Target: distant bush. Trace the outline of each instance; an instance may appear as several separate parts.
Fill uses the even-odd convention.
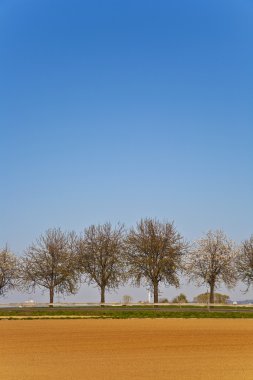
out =
[[[228,304],[229,298],[229,296],[224,294],[216,293],[214,293],[214,303],[221,304]],[[209,299],[210,294],[208,293],[202,293],[195,297],[194,296],[193,302],[198,303],[207,303]]]
[[[188,302],[187,298],[185,294],[182,293],[180,294],[171,301],[174,303],[188,303]]]
[[[157,301],[160,303],[169,303],[169,300],[166,298],[161,298]]]
[[[124,295],[122,299],[122,303],[127,304],[131,303],[133,300],[133,298],[129,295]]]

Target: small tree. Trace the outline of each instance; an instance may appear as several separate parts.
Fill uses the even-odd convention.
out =
[[[76,242],[75,233],[64,233],[59,229],[48,229],[43,236],[42,234],[26,251],[22,264],[22,283],[27,289],[38,287],[47,289],[49,291],[50,299],[50,303],[54,303],[54,298],[55,292],[62,294],[74,294],[77,290],[79,277],[77,269]]]
[[[188,301],[186,295],[182,293],[179,294],[179,295],[175,297],[172,301],[174,303],[188,303]]]
[[[195,243],[194,243],[192,248],[189,252],[185,268],[190,280],[195,282],[199,285],[207,285],[210,290],[210,303],[214,303],[214,291],[222,282],[229,287],[234,286],[236,282],[235,263],[236,250],[233,242],[227,238],[223,231],[214,231],[216,232],[209,231],[207,234]]]
[[[246,291],[248,291],[250,287],[253,283],[253,235],[252,235],[249,240],[247,240],[243,241],[238,253],[238,255],[236,261],[236,266],[239,278],[247,287]]]
[[[0,296],[4,296],[8,291],[14,289],[16,285],[17,281],[18,273],[18,261],[14,254],[13,254],[9,251],[7,247],[3,248],[5,249],[0,249]]]
[[[100,289],[101,303],[105,303],[105,291],[118,288],[120,284],[124,283],[125,278],[124,271],[124,229],[122,225],[118,225],[114,230],[109,222],[102,225],[93,225],[86,229],[85,229],[83,237],[80,238],[79,245],[79,258],[80,270],[89,284],[93,283]]]
[[[145,219],[137,223],[136,229],[131,229],[128,235],[127,242],[127,258],[129,269],[129,274],[135,284],[140,285],[142,281],[144,285],[149,284],[153,287],[154,303],[158,303],[159,289],[159,284],[163,283],[167,285],[179,286],[179,279],[178,274],[181,268],[181,260],[186,248],[181,236],[176,230],[173,223],[161,223],[154,219]]]

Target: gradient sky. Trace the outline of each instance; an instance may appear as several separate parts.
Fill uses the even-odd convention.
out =
[[[91,223],[115,222],[119,220],[130,226],[142,217],[156,217],[162,220],[174,220],[179,231],[190,241],[210,229],[222,228],[237,243],[253,234],[253,151],[253,2],[249,0],[191,0],[152,0],[94,0],[90,1],[78,0],[1,0],[0,5],[0,129],[1,133],[0,166],[1,177],[0,196],[0,247],[7,242],[13,251],[19,254],[39,235],[51,226],[80,231]],[[76,299],[93,297],[93,290],[85,288]],[[144,289],[126,291],[136,297],[143,297]],[[186,286],[185,290],[190,297],[200,291]],[[169,297],[179,292],[170,288],[162,294]],[[116,296],[113,292],[110,299],[116,299],[127,292],[123,289]],[[236,298],[245,298],[238,289]]]

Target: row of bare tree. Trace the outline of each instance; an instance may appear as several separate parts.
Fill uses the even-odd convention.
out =
[[[179,280],[180,274],[185,274],[192,281],[198,285],[205,285],[209,288],[210,303],[214,303],[214,291],[223,283],[228,287],[234,287],[239,279],[245,283],[248,289],[253,282],[253,236],[238,246],[221,231],[210,231],[199,240],[190,244],[183,239],[176,229],[173,223],[161,222],[155,219],[144,219],[137,223],[136,227],[126,231],[123,225],[119,224],[115,227],[108,223],[101,225],[93,225],[85,229],[83,234],[79,236],[74,232],[63,232],[59,229],[49,229],[27,248],[23,256],[18,258],[13,254],[7,248],[0,250],[0,295],[5,295],[9,290],[14,289],[29,291],[38,287],[48,290],[50,297],[50,303],[54,302],[54,293],[65,294],[75,294],[82,282],[95,285],[100,289],[101,303],[105,302],[105,290],[115,289],[130,280],[134,286],[144,285],[152,289],[154,297],[154,303],[158,303],[159,285],[179,287]]]

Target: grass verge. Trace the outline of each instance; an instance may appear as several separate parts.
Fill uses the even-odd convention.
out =
[[[168,308],[146,309],[141,310],[140,308],[134,310],[129,308],[116,308],[112,309],[100,308],[87,309],[83,308],[74,309],[52,308],[29,308],[23,309],[4,309],[0,310],[0,319],[58,319],[99,319],[97,318],[106,319],[118,319],[141,318],[231,318],[235,319],[242,318],[253,319],[253,312],[244,310],[235,310],[225,309],[227,310],[211,309],[209,312],[206,308],[201,310],[198,308],[189,310],[185,309],[180,310]]]

